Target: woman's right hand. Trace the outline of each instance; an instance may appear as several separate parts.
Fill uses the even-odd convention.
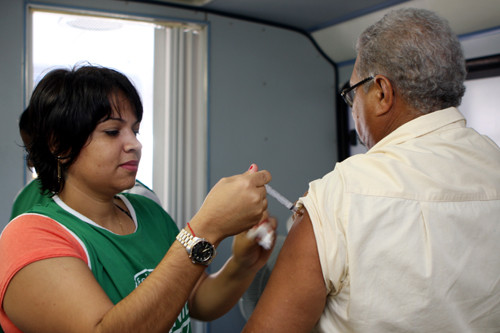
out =
[[[249,170],[242,174],[221,179],[211,190],[208,194],[201,208],[191,221],[190,224],[196,236],[204,238],[213,243],[217,244],[225,238],[237,234],[250,228],[259,222],[267,208],[266,190],[264,185],[271,181],[271,175],[267,170],[259,171],[256,165],[252,164]]]

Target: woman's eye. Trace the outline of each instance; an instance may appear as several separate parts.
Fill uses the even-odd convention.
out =
[[[106,130],[105,133],[110,136],[117,136],[119,133],[119,131],[117,130]]]

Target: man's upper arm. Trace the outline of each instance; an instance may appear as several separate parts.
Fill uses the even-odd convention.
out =
[[[284,244],[265,290],[243,332],[261,332],[265,331],[280,332],[309,332],[315,326],[321,315],[325,305],[327,293],[322,272],[312,225],[307,210],[303,215],[298,217],[290,231]]]

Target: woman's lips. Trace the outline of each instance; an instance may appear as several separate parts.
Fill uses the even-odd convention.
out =
[[[123,168],[130,171],[137,171],[138,169],[139,161],[135,160],[131,160],[133,161],[129,161],[120,165]]]

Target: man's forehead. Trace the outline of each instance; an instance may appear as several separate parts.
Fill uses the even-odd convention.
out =
[[[350,80],[350,84],[352,84],[357,82],[360,81],[356,79],[358,79],[357,71],[356,71],[358,60],[358,58],[356,58],[351,75]]]

